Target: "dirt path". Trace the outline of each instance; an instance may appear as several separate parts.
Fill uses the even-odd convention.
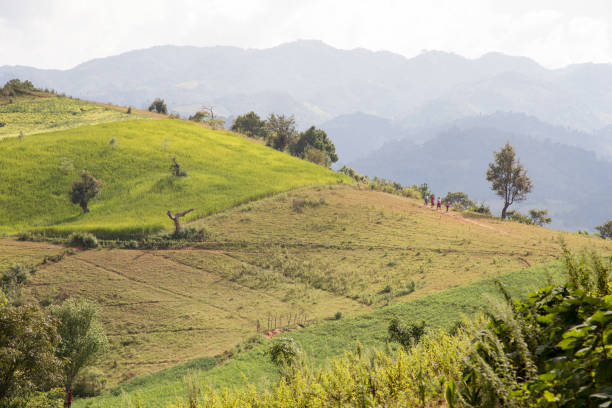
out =
[[[436,211],[436,212],[447,216],[454,217],[463,222],[469,223],[487,229],[497,232],[501,234],[508,235],[508,232],[505,231],[487,224],[482,223],[468,218],[463,217],[458,214],[441,210],[434,209],[431,211]]]

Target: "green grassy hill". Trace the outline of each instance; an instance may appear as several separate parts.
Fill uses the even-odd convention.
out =
[[[425,321],[430,329],[449,329],[464,318],[472,316],[477,312],[486,310],[491,304],[503,300],[492,279],[485,279],[475,283],[410,300],[404,303],[380,308],[360,315],[328,322],[283,334],[286,338],[291,336],[304,351],[309,366],[318,368],[327,367],[329,359],[342,356],[345,351],[355,351],[359,344],[367,350],[397,348],[397,344],[387,344],[387,327],[393,318],[414,322]],[[140,377],[114,388],[115,393],[95,398],[77,400],[74,407],[107,408],[120,406],[125,400],[139,401],[149,408],[161,408],[172,402],[185,401],[188,394],[185,376],[195,376],[203,387],[210,386],[220,389],[244,388],[250,383],[262,391],[280,379],[277,368],[263,355],[267,345],[265,341],[250,349],[244,348],[228,362],[222,363],[210,358],[203,358],[179,365],[152,375]],[[551,279],[561,282],[562,270],[559,262],[500,275],[497,279],[505,285],[513,296],[523,296],[529,291],[545,285]]]
[[[132,109],[132,114],[126,114],[127,108],[104,104],[95,103],[41,92],[35,92],[30,95],[15,97],[0,97],[0,136],[0,140],[5,138],[23,136],[60,130],[101,123],[133,119],[140,117],[156,117],[155,114]]]
[[[171,222],[166,215],[167,210],[177,211],[195,207],[192,219],[270,194],[300,186],[333,183],[346,178],[327,169],[276,151],[229,132],[211,130],[195,124],[178,120],[135,120],[100,124],[28,137],[4,139],[0,144],[0,206],[3,210],[0,216],[0,232],[13,233],[22,230],[36,230],[56,234],[64,234],[77,230],[88,230],[103,238],[132,238],[171,227]],[[68,192],[72,183],[84,169],[104,183],[102,191],[90,206],[92,212],[82,215],[78,206],[69,203]],[[187,173],[188,177],[173,177],[170,171],[171,157],[176,157]]]
[[[79,252],[54,263],[41,266],[28,287],[28,293],[45,303],[56,303],[69,296],[86,296],[101,304],[103,323],[111,340],[111,351],[101,366],[113,384],[122,383],[136,376],[155,372],[198,357],[211,358],[258,334],[275,327],[299,327],[297,323],[313,326],[311,330],[342,312],[342,322],[383,307],[405,307],[415,319],[426,307],[413,310],[403,304],[420,298],[433,299],[436,294],[533,265],[554,261],[559,254],[558,239],[561,234],[572,249],[594,248],[604,252],[612,252],[612,241],[486,218],[473,218],[468,214],[439,212],[425,207],[419,201],[343,185],[297,189],[241,205],[195,221],[191,225],[212,231],[213,240],[178,250],[132,250],[104,249]],[[452,322],[460,311],[473,310],[449,304],[435,308],[440,322]],[[520,288],[539,283],[546,275],[545,268],[539,268],[538,275],[520,272],[521,281],[512,284]],[[0,239],[1,250],[19,256],[17,242]],[[481,304],[477,290],[471,289],[463,299],[465,304]],[[340,335],[328,355],[340,353],[343,343]],[[241,381],[236,372],[227,371],[225,381]],[[41,257],[54,247],[37,248]],[[331,333],[319,336],[324,347]],[[368,344],[367,336],[360,336]]]

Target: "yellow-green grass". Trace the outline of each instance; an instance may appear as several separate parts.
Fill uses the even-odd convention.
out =
[[[56,256],[63,253],[66,248],[48,243],[28,242],[21,242],[4,239],[0,239],[0,274],[8,268],[16,264],[21,264],[25,266],[36,266],[42,262],[46,256]]]
[[[261,145],[233,133],[208,129],[189,122],[169,120],[138,120],[106,123],[39,135],[21,140],[10,138],[0,144],[0,232],[13,233],[22,230],[36,230],[59,235],[78,230],[92,231],[100,238],[134,238],[172,226],[166,211],[196,210],[187,218],[197,218],[260,197],[299,186],[332,183],[348,179],[332,171]],[[70,203],[68,196],[72,181],[78,179],[83,168],[104,183],[101,193],[90,204],[91,213],[83,215],[79,207]],[[170,170],[172,156],[177,158],[188,177],[174,177]]]
[[[5,123],[0,129],[0,139],[19,136],[21,133],[25,136],[106,122],[111,122],[132,119],[139,116],[144,116],[141,112],[134,110],[132,114],[126,114],[127,108],[116,107],[109,105],[103,105],[61,96],[52,96],[48,94],[41,94],[41,96],[27,96],[12,98],[10,104],[7,97],[0,101],[0,123]]]
[[[502,298],[491,277],[471,284],[427,295],[396,305],[383,307],[357,316],[347,317],[283,334],[283,336],[294,338],[303,351],[307,365],[316,369],[328,367],[331,358],[340,356],[346,351],[355,351],[359,345],[364,350],[376,349],[397,348],[396,344],[387,344],[387,329],[391,319],[398,318],[405,322],[416,322],[425,321],[429,329],[449,329],[462,320],[487,309]],[[75,407],[107,408],[121,406],[122,401],[131,400],[149,408],[160,408],[179,400],[186,401],[188,394],[185,376],[190,375],[193,382],[194,375],[201,387],[211,386],[218,389],[229,388],[244,389],[249,383],[264,391],[279,380],[278,371],[264,354],[268,341],[264,344],[248,351],[243,351],[224,364],[214,366],[214,360],[203,358],[176,366],[153,375],[140,377],[115,388],[115,393],[95,398],[75,400]],[[551,280],[558,282],[564,279],[560,261],[500,275],[496,279],[503,283],[513,296],[524,297],[527,292],[548,284]]]
[[[39,300],[56,301],[75,295],[89,297],[101,303],[103,324],[111,338],[111,351],[102,365],[114,384],[140,374],[150,373],[196,357],[214,356],[257,334],[257,320],[263,330],[268,328],[268,316],[284,319],[276,325],[286,326],[288,313],[306,318],[310,324],[331,318],[339,311],[344,316],[354,316],[388,304],[396,304],[514,270],[556,259],[559,255],[558,238],[562,235],[572,249],[592,248],[612,253],[612,241],[553,231],[548,229],[489,219],[467,219],[458,214],[447,215],[422,207],[420,201],[338,185],[295,190],[252,202],[213,215],[192,224],[211,230],[215,239],[201,248],[157,251],[129,250],[91,250],[66,257],[59,263],[40,267],[28,290]],[[298,212],[294,208],[294,200],[311,203]],[[416,288],[411,294],[408,289],[413,280]]]

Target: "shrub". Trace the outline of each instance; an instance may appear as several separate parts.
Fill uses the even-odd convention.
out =
[[[335,313],[334,318],[336,320],[340,320],[342,317],[342,312],[339,311]]]
[[[489,206],[486,203],[482,202],[470,208],[469,210],[474,212],[477,213],[487,215],[491,215],[491,211]]]
[[[277,367],[290,367],[297,364],[301,355],[301,350],[293,338],[289,337],[282,337],[275,340],[271,346],[263,353],[271,358],[270,359]]]
[[[517,211],[508,211],[506,215],[509,220],[529,225],[533,224],[533,222],[531,218]]]
[[[129,106],[126,112],[127,114],[131,114],[132,112],[132,108],[133,107]]]
[[[73,385],[73,392],[75,396],[84,397],[91,397],[99,395],[103,392],[107,382],[104,372],[98,368],[94,367],[87,367],[81,371],[75,379]]]
[[[388,328],[389,341],[398,342],[406,349],[407,349],[417,344],[425,333],[426,324],[423,322],[419,325],[411,323],[404,325],[396,318],[391,321],[391,322]]]
[[[82,248],[86,249],[97,248],[99,244],[97,238],[93,234],[86,232],[73,232],[68,238],[68,242],[70,246]]]
[[[463,209],[468,209],[476,206],[474,202],[470,200],[467,194],[463,192],[448,192],[446,196],[442,200],[442,202],[449,202],[454,208]]]

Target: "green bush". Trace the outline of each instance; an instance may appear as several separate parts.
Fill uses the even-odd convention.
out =
[[[282,337],[275,340],[269,348],[265,351],[265,355],[269,356],[272,363],[279,367],[289,367],[297,364],[301,355],[301,350],[293,338],[289,337]]]
[[[86,249],[97,248],[99,245],[97,238],[93,234],[86,232],[73,232],[68,238],[68,243],[70,246],[82,248]]]
[[[87,367],[81,371],[75,379],[73,385],[73,392],[75,396],[84,397],[91,397],[99,395],[104,391],[107,381],[104,372],[98,368],[94,367]]]

